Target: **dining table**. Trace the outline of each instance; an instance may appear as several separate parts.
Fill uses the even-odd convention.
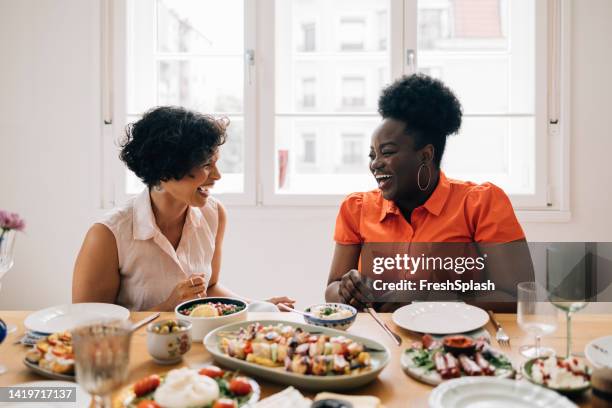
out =
[[[428,399],[434,387],[418,382],[404,373],[400,363],[401,354],[414,341],[419,339],[421,335],[397,327],[392,321],[392,316],[389,312],[379,314],[392,330],[401,336],[403,341],[401,346],[397,346],[390,336],[379,326],[369,314],[359,313],[354,324],[348,329],[349,333],[373,339],[385,344],[391,352],[390,362],[377,379],[365,386],[343,392],[352,395],[370,395],[378,397],[386,408],[428,407]],[[148,353],[146,342],[146,327],[141,327],[132,335],[128,378],[125,384],[130,384],[150,374],[161,373],[184,366],[197,367],[213,362],[211,355],[201,342],[194,342],[189,352],[185,354],[182,362],[170,366],[156,364]],[[31,311],[0,311],[0,316],[5,322],[14,324],[18,327],[0,346],[0,362],[9,370],[0,376],[0,386],[4,387],[44,379],[27,368],[23,362],[27,347],[16,342],[24,333],[23,322]],[[573,351],[580,355],[588,342],[596,338],[612,334],[612,314],[578,314],[573,317]],[[484,328],[491,334],[493,346],[502,349],[510,358],[517,369],[526,359],[520,355],[519,346],[533,344],[534,338],[519,328],[515,314],[496,314],[497,319],[510,337],[510,347],[501,347],[495,340],[495,329],[490,321]],[[553,334],[542,339],[542,345],[554,348],[559,356],[564,353],[566,342],[564,320],[560,319],[557,331]],[[292,313],[253,313],[248,313],[248,320],[280,320],[303,322],[302,316]],[[269,382],[255,378],[261,386],[261,399],[283,390],[286,386]],[[571,399],[580,407],[591,407],[590,391]],[[132,312],[130,318],[134,323],[153,312]],[[174,313],[169,312],[161,314],[157,321],[175,317]],[[304,396],[313,397],[314,393],[303,391]]]

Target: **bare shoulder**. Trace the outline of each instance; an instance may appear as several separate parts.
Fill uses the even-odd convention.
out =
[[[100,223],[96,223],[91,226],[86,235],[83,245],[83,249],[87,250],[89,249],[99,251],[99,253],[107,255],[110,254],[117,254],[117,246],[116,239],[113,233],[106,225]]]

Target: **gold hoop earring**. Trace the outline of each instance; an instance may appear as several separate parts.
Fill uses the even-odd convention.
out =
[[[422,191],[426,191],[430,185],[432,176],[431,171],[428,166],[424,163],[422,163],[418,170],[417,177],[417,182],[418,188]],[[427,168],[428,169],[428,173],[429,175],[427,183],[425,187],[422,187],[420,181],[420,175],[423,168]]]

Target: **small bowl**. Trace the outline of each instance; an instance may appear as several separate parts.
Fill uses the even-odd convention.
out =
[[[174,319],[168,319],[158,322],[150,323],[147,328],[147,348],[154,361],[160,364],[174,364],[180,362],[183,354],[190,350],[192,342],[192,324],[188,321],[179,319],[177,323],[179,327],[184,328],[178,332],[160,333],[156,333],[154,330],[155,327],[160,327],[166,323],[172,321],[177,321]]]
[[[525,378],[534,384],[544,387],[565,395],[577,395],[582,393],[588,390],[591,386],[591,382],[587,381],[583,386],[571,388],[562,388],[552,387],[538,382],[533,378],[532,371],[533,366],[539,358],[532,358],[524,363],[521,368],[521,371]],[[586,368],[586,372],[590,375],[592,371],[587,365]],[[549,357],[551,358],[555,358],[558,360],[563,360],[563,357]]]
[[[247,320],[247,312],[248,310],[246,302],[239,299],[224,297],[207,297],[209,298],[193,299],[179,304],[175,309],[175,314],[178,319],[186,320],[192,324],[192,337],[194,341],[202,341],[209,332],[217,328],[227,324],[239,322]],[[212,302],[218,302],[227,304],[231,304],[245,307],[240,311],[229,315],[213,317],[196,317],[186,316],[178,311],[196,304],[214,303]]]
[[[307,313],[312,313],[312,309],[324,306],[328,306],[337,309],[349,310],[351,312],[351,316],[338,319],[330,319],[304,315],[304,319],[306,323],[319,326],[341,330],[347,330],[355,322],[357,314],[357,310],[352,306],[340,303],[326,303],[324,304],[313,305],[303,310]]]

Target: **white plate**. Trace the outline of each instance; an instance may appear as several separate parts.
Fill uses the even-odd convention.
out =
[[[66,387],[76,389],[76,398],[76,402],[62,402],[64,403],[56,402],[55,403],[49,402],[40,403],[42,402],[29,404],[25,402],[0,402],[0,407],[5,408],[24,408],[31,406],[50,408],[60,408],[89,407],[91,402],[91,396],[77,384],[73,382],[61,381],[36,381],[13,385],[10,387]]]
[[[25,327],[29,330],[48,334],[70,330],[80,325],[99,320],[127,320],[130,315],[129,310],[121,306],[104,303],[78,303],[76,304],[68,304],[50,307],[33,313],[27,316],[24,322]]]
[[[589,362],[596,368],[608,367],[612,367],[612,336],[607,336],[596,339],[587,344],[585,348],[585,355]],[[607,353],[603,351],[601,351],[606,349]]]
[[[280,320],[255,320],[235,323],[220,327],[209,333],[204,340],[204,344],[215,360],[223,366],[249,374],[255,377],[286,385],[290,385],[302,389],[317,391],[327,391],[344,390],[359,387],[374,380],[390,361],[390,353],[387,347],[376,341],[338,330],[322,327]],[[285,371],[283,367],[270,368],[226,355],[220,349],[219,345],[220,341],[219,332],[235,331],[254,323],[259,323],[264,326],[281,324],[296,327],[300,327],[306,331],[322,333],[331,336],[343,336],[360,343],[370,348],[380,350],[380,352],[370,352],[372,367],[369,371],[350,375],[334,375],[326,376],[304,375]]]
[[[488,377],[465,377],[447,381],[436,387],[429,396],[429,408],[480,408],[484,407],[507,408],[575,408],[575,404],[566,398],[555,392],[524,381],[518,381]]]
[[[48,378],[56,380],[69,381],[75,382],[75,377],[73,373],[73,375],[69,375],[57,373],[43,369],[39,365],[30,362],[24,358],[23,363],[29,368],[33,371],[42,376]]]
[[[461,333],[471,331],[479,328],[483,326],[488,322],[489,318],[488,314],[483,310],[477,307],[458,302],[417,302],[397,309],[392,315],[392,320],[396,325],[405,329],[420,333],[439,334],[441,335]]]

